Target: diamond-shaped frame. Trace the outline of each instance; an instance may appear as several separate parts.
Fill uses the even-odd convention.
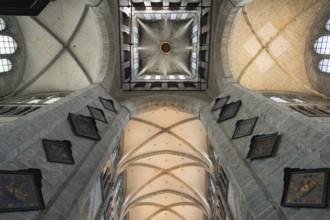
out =
[[[237,114],[239,110],[241,105],[242,105],[242,102],[240,100],[238,101],[227,104],[223,107],[222,108],[217,121],[219,123],[235,117]]]
[[[215,111],[222,108],[227,102],[230,97],[231,96],[227,96],[219,98],[216,99],[213,107],[211,111]]]
[[[255,117],[253,118],[242,120],[237,121],[236,126],[234,133],[232,137],[232,139],[234,139],[251,135],[257,122],[258,118],[259,117]]]
[[[116,109],[115,108],[114,102],[110,99],[106,99],[102,97],[99,97],[100,100],[104,108],[111,111],[115,113],[117,113]]]

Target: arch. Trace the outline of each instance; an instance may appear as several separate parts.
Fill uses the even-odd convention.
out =
[[[157,212],[166,210],[173,211],[171,208],[179,206],[189,206],[199,208],[196,204],[189,202],[183,202],[172,204],[168,206],[160,205],[162,204],[154,203],[141,202],[136,204],[135,204],[130,208],[132,209],[136,207],[143,206],[154,206],[160,208]],[[125,215],[124,216],[128,213],[127,212],[123,214]],[[206,215],[207,215],[207,213],[203,213]]]
[[[13,54],[17,51],[18,47],[17,42],[12,36],[0,34],[0,54],[2,55],[6,55]]]
[[[5,58],[6,59],[1,58],[0,61],[0,74],[3,73],[5,73],[11,71],[13,67],[12,62],[10,60]]]
[[[0,18],[0,31],[2,31],[6,29],[7,27],[7,25],[5,21],[1,16]]]
[[[133,201],[129,204],[128,205],[126,209],[130,209],[132,205],[145,199],[156,195],[168,193],[180,196],[181,197],[185,198],[188,200],[193,201],[191,202],[197,205],[195,206],[199,208],[204,212],[202,213],[207,213],[207,216],[210,216],[210,210],[207,208],[197,200],[194,198],[188,195],[178,191],[172,190],[161,190],[163,191],[159,191],[147,194],[140,197]]]
[[[0,83],[0,97],[4,97],[12,93],[17,87],[22,80],[24,74],[26,59],[26,53],[24,39],[19,25],[15,17],[11,16],[0,16],[0,61],[1,59],[0,68],[0,72],[3,72],[0,75],[1,78]]]
[[[330,53],[327,47],[329,46],[328,41],[330,33],[329,29],[329,21],[330,3],[326,2],[323,6],[314,20],[312,27],[309,32],[308,41],[307,39],[305,54],[305,67],[308,74],[308,78],[310,82],[316,90],[325,95],[330,97],[330,88],[329,84],[330,82],[329,69],[328,59],[330,59]]]
[[[199,127],[203,125],[197,122],[198,118],[194,115],[198,115],[202,108],[208,105],[206,101],[195,98],[188,98],[180,95],[173,97],[166,95],[161,95],[156,97],[152,96],[138,98],[127,100],[123,103],[132,113],[131,118],[132,124],[124,131],[123,147],[127,141],[130,150],[123,150],[124,153],[117,167],[116,176],[124,172],[130,168],[130,172],[126,172],[127,182],[125,189],[127,197],[124,200],[121,210],[120,218],[123,218],[138,203],[157,203],[161,210],[164,208],[171,210],[165,204],[154,202],[155,196],[152,200],[153,195],[164,194],[175,194],[187,199],[193,203],[197,204],[196,207],[200,209],[205,216],[209,217],[211,210],[206,197],[205,192],[201,187],[205,187],[206,182],[203,178],[207,177],[206,173],[213,173],[213,166],[209,158],[205,158],[205,153],[201,154],[195,147],[196,142],[189,143],[189,139],[186,139],[185,133],[179,133],[184,129],[188,129],[196,123],[197,128],[196,131],[201,132]],[[145,126],[149,128],[153,127],[154,133],[134,141],[135,145],[130,145],[129,140],[124,139],[135,134],[126,131],[133,131],[132,129]],[[165,144],[157,144],[157,146],[162,146],[162,149],[154,150],[150,147],[162,140],[154,138],[165,133],[164,139],[171,139],[170,145],[176,143],[184,146],[184,151],[178,151],[174,148],[168,150]],[[154,115],[154,120],[148,119],[147,115],[157,114],[157,110],[166,114],[171,111],[177,114],[185,114],[184,118],[179,117],[170,122],[166,120],[162,122],[158,121],[159,115]],[[186,180],[185,175],[180,176],[181,172],[201,172],[205,176],[200,179],[204,183],[191,184],[191,176]],[[176,164],[167,164],[171,167],[165,167],[160,164],[152,162],[148,163],[149,159],[160,155],[164,155],[172,162],[176,161]],[[145,169],[152,171],[150,172],[159,171],[156,173],[150,173],[145,179],[134,181],[135,175],[141,172],[146,173]],[[177,156],[189,159],[180,161],[173,159]],[[151,216],[157,215],[160,211],[154,212]],[[207,145],[207,141],[203,145],[203,150]],[[188,115],[194,112],[192,117]],[[167,189],[165,182],[169,184]],[[202,138],[207,138],[205,134]],[[181,200],[179,196],[177,200]],[[144,114],[139,116],[142,112]],[[207,148],[205,152],[208,153]],[[150,191],[152,188],[154,192]],[[183,127],[179,126],[186,125]],[[141,200],[148,199],[145,201]]]
[[[313,86],[308,79],[307,72],[305,68],[304,53],[308,36],[308,32],[302,34],[299,29],[308,29],[312,26],[313,20],[316,16],[324,1],[315,2],[307,1],[301,2],[299,6],[294,4],[289,6],[282,0],[276,2],[268,0],[264,1],[260,0],[255,0],[239,8],[234,8],[228,18],[226,28],[227,32],[222,39],[223,45],[222,52],[225,72],[227,77],[232,77],[244,87],[254,91],[265,92],[292,92],[311,95],[322,96]],[[293,13],[285,13],[288,9]],[[299,26],[303,23],[304,27]],[[246,34],[242,35],[243,30]],[[285,33],[290,32],[290,35]]]

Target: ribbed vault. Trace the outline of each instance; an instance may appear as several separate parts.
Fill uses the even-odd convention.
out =
[[[316,95],[320,95],[312,86],[307,77],[305,66],[305,50],[308,34],[314,19],[326,0],[307,0],[295,1],[279,0],[275,1],[271,0],[254,0],[239,11],[235,20],[235,25],[232,31],[229,50],[236,52],[231,52],[229,56],[230,63],[234,78],[241,84],[246,87],[253,90],[264,91],[289,92]]]
[[[41,12],[39,16],[31,17],[16,16],[24,37],[27,60],[23,78],[21,82],[13,93],[13,95],[25,95],[45,93],[54,93],[58,92],[67,93],[82,89],[99,80],[99,74],[103,72],[102,61],[107,54],[103,43],[108,43],[108,39],[102,37],[101,28],[105,28],[103,22],[99,18],[99,14],[93,7],[86,5],[80,0],[58,0],[52,2]]]
[[[206,172],[212,172],[213,167],[208,155],[208,142],[205,130],[201,122],[193,115],[163,107],[159,109],[139,114],[134,117],[128,124],[124,132],[123,145],[123,155],[117,167],[117,174],[125,172],[127,181],[125,188],[125,196],[123,205],[121,208],[121,219],[127,216],[129,220],[159,220],[163,219],[200,220],[204,217],[210,217],[210,207],[206,198]]]

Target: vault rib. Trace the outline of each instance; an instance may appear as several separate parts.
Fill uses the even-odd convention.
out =
[[[181,67],[182,70],[190,76],[192,75],[191,71],[187,69],[187,66],[186,68],[185,64],[182,63],[181,60],[178,60],[180,59],[176,56],[172,54],[171,53],[172,58],[175,63],[177,63],[178,66]]]
[[[206,163],[209,168],[213,167],[212,166],[211,162],[194,146],[191,144],[186,140],[173,132],[169,131],[166,133],[168,133],[184,143],[185,144],[191,149]]]
[[[168,175],[172,177],[184,185],[196,196],[197,196],[197,199],[207,207],[209,208],[208,206],[196,191],[191,188],[187,183],[179,178],[175,175],[171,173],[171,171],[184,167],[191,166],[195,166],[204,167],[197,163],[185,163],[187,164],[183,164],[176,166],[172,167],[168,169],[164,169],[160,167],[154,166],[151,165],[151,167],[159,169],[162,172],[158,174],[150,179],[136,190],[130,197],[125,203],[123,206],[125,211],[126,209],[126,204],[129,204],[132,199],[134,199],[135,196],[144,189],[151,183],[160,177],[166,175]]]
[[[151,141],[157,137],[161,134],[165,132],[163,131],[159,131],[159,132],[153,135],[139,145],[126,156],[125,157],[122,161],[119,161],[118,165],[118,169],[121,169],[124,164],[126,164],[126,162],[129,158],[132,155],[136,152],[146,144]]]
[[[122,172],[126,171],[129,167],[140,166],[149,168],[154,169],[164,170],[163,168],[149,164],[145,163],[131,163],[124,167],[116,173],[116,177],[117,176]],[[186,164],[181,164],[171,168],[167,169],[168,170],[172,170],[170,171],[181,168],[186,167],[192,166],[199,167],[206,169],[207,168],[203,166],[199,163],[184,163]],[[209,172],[208,170],[207,172]]]
[[[143,159],[147,157],[164,154],[173,155],[184,157],[195,161],[203,165],[206,170],[211,170],[208,163],[202,159],[199,158],[189,154],[181,152],[169,150],[163,150],[161,151],[155,151],[139,155],[129,159],[130,160],[125,161],[125,163],[122,163],[119,169],[121,169],[131,163],[138,160]]]
[[[200,209],[196,204],[189,202],[180,202],[171,204],[166,206],[164,205],[162,205],[158,203],[148,202],[140,202],[135,204],[134,204],[129,208],[131,209],[141,206],[154,206],[164,208],[166,207],[171,208],[179,206],[190,206]],[[125,211],[124,216],[128,213],[126,212]],[[206,215],[208,214],[206,213],[202,212]]]
[[[139,197],[127,205],[127,210],[129,210],[131,206],[138,203],[138,202],[148,198],[152,197],[156,195],[165,194],[173,194],[178,196],[183,197],[193,202],[196,206],[197,207],[203,211],[203,213],[206,213],[206,216],[210,217],[210,213],[208,210],[204,205],[194,198],[184,193],[174,190],[170,190],[164,189],[166,190],[162,190],[158,191],[143,195]]]
[[[207,207],[210,212],[210,208],[208,204],[209,203],[206,203],[198,193],[184,181],[183,180],[179,178],[175,175],[170,172],[167,174],[181,183],[189,189],[201,203],[203,203],[205,207]]]
[[[139,150],[147,143],[154,139],[161,134],[165,133],[166,132],[170,129],[185,123],[195,120],[197,120],[197,117],[192,117],[178,122],[166,128],[164,128],[151,122],[138,118],[135,117],[134,120],[139,122],[154,126],[154,124],[157,128],[161,129],[161,131],[150,137],[139,145],[133,150],[126,155],[125,156],[122,161],[121,160],[118,164],[118,167],[119,169],[125,164],[127,160]]]
[[[138,76],[140,76],[144,74],[149,68],[155,65],[155,63],[157,63],[158,62],[160,58],[158,57],[160,57],[157,53],[157,55],[152,57],[152,59],[147,63],[148,64],[144,66],[141,71],[138,72]]]
[[[184,217],[177,212],[169,208],[165,207],[165,208],[160,209],[155,212],[148,217],[147,216],[146,220],[150,220],[154,217],[160,213],[164,211],[168,211],[171,212],[180,218],[180,219],[185,220],[186,220]]]
[[[194,19],[190,19],[188,23],[187,24],[186,23],[184,27],[177,30],[174,34],[172,38],[175,39],[180,37],[184,34],[189,30],[189,26],[192,24],[193,20]]]
[[[156,42],[160,43],[159,42],[159,40],[156,33],[150,28],[139,19],[137,19],[137,21],[145,31],[149,34],[148,37],[149,37]]]

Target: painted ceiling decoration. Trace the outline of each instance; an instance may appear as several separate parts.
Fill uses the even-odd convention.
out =
[[[122,152],[122,157],[117,167],[117,173],[119,174],[124,172],[126,176],[125,197],[121,209],[120,218],[122,219],[126,216],[130,220],[152,219],[156,220],[169,219],[174,220],[179,219],[194,220],[198,220],[211,217],[211,209],[207,199],[207,174],[212,172],[213,166],[208,154],[208,141],[205,129],[200,121],[194,116],[190,114],[163,107],[157,110],[147,112],[136,115],[128,124],[124,130],[124,134]]]
[[[305,67],[305,48],[309,30],[320,9],[326,0],[291,1],[281,0],[277,1],[267,0],[254,0],[239,11],[237,15],[235,25],[232,30],[229,50],[236,53],[230,53],[231,68],[233,73],[233,77],[241,84],[246,87],[253,90],[269,92],[275,92],[298,93],[321,96],[322,95],[313,88],[308,79]]]
[[[123,0],[119,2],[121,27],[121,38],[122,88],[125,90],[205,90],[207,87],[208,59],[210,22],[211,0],[161,1]]]

